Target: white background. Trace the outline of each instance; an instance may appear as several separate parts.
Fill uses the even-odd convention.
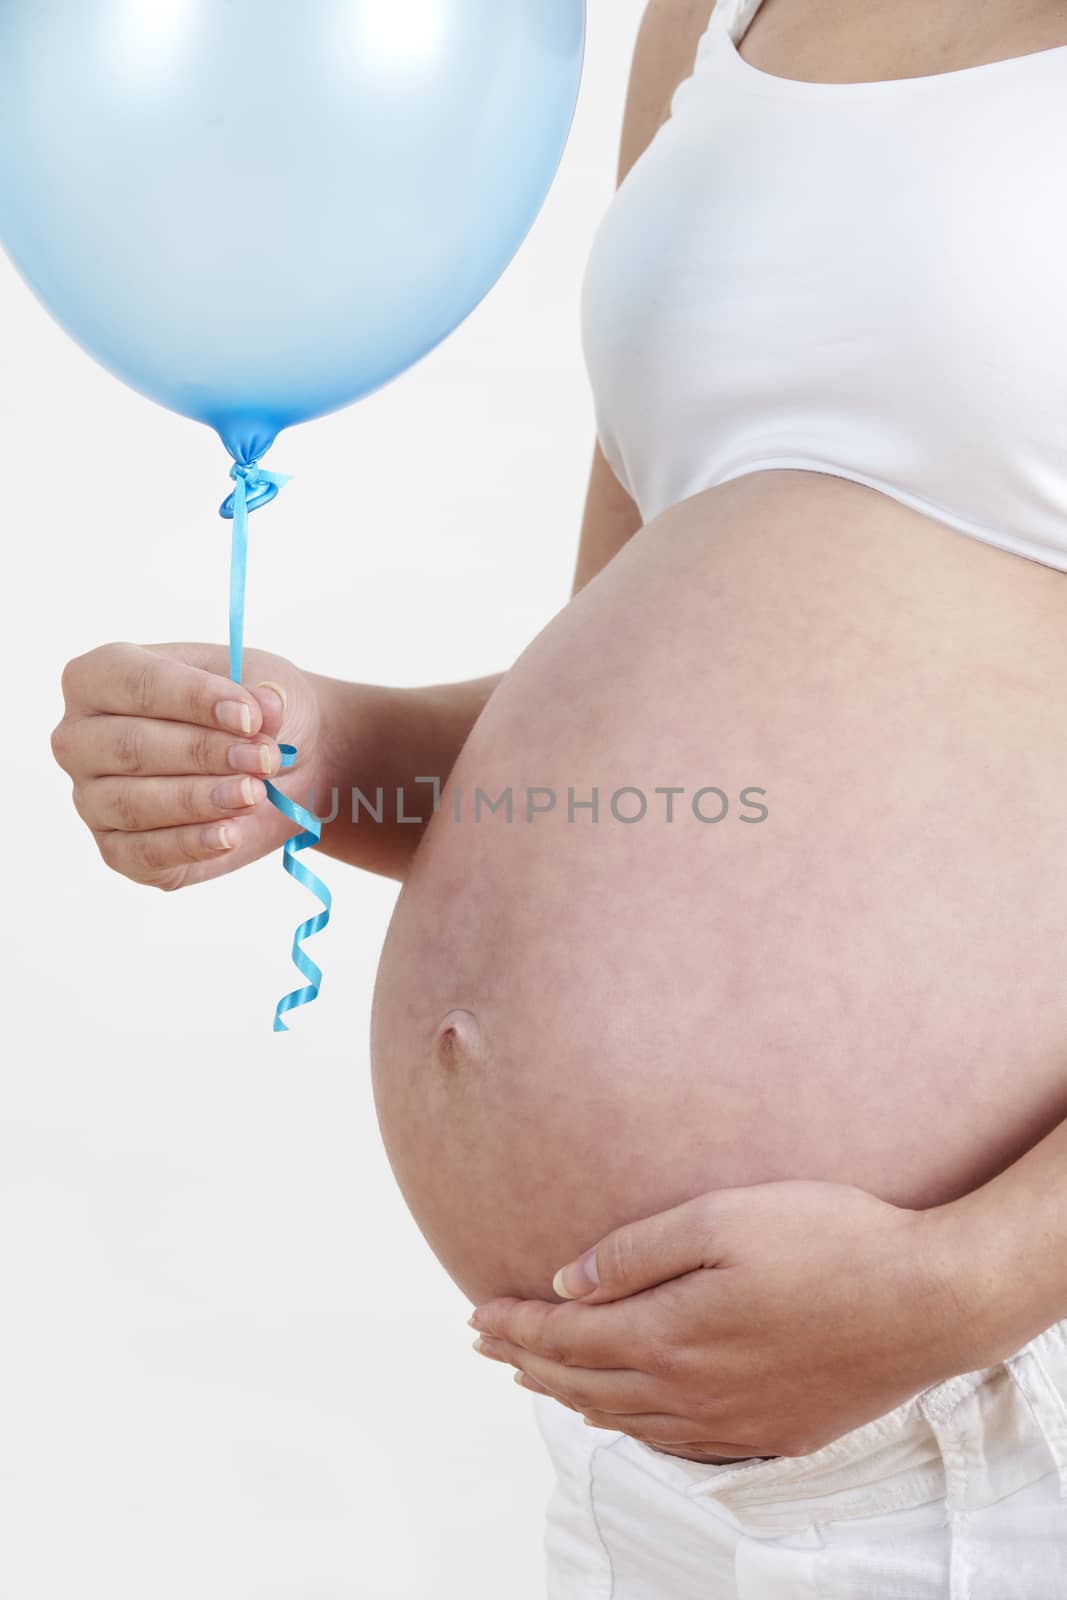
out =
[[[470,1352],[469,1307],[410,1221],[380,1146],[369,1082],[367,1035],[373,975],[397,886],[324,860],[335,901],[332,925],[314,944],[326,976],[320,1000],[294,1016],[289,1036],[269,1031],[275,1000],[296,982],[288,954],[293,926],[314,908],[273,857],[222,881],[168,897],[127,883],[104,868],[49,751],[64,661],[105,640],[226,639],[229,526],[216,517],[229,463],[214,435],[143,400],[93,364],[63,335],[0,256],[0,452],[4,515],[2,783],[5,1034],[0,1083],[0,1593],[4,1600],[424,1600],[532,1600],[543,1595],[542,1514],[552,1480],[529,1400],[501,1369]],[[281,436],[267,463],[295,480],[252,525],[247,640],[328,675],[401,684],[457,680],[506,667],[567,598],[593,439],[592,405],[580,350],[577,296],[594,228],[611,196],[627,73],[643,0],[591,0],[586,72],[572,140],[545,210],[501,283],[456,334],[417,368],[359,406]]]

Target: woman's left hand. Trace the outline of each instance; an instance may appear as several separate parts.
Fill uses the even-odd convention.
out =
[[[952,1374],[985,1365],[979,1308],[983,1275],[966,1268],[978,1253],[952,1205],[920,1212],[896,1207],[854,1186],[790,1180],[714,1191],[646,1220],[623,1225],[555,1277],[557,1293],[582,1297],[566,1303],[500,1298],[477,1308],[470,1324],[492,1340],[483,1353],[515,1366],[528,1380],[599,1427],[632,1435],[659,1450],[692,1458],[807,1454]],[[591,1291],[581,1269],[591,1260],[600,1282]]]

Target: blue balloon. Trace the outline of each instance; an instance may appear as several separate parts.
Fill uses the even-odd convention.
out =
[[[519,247],[543,204],[567,141],[579,87],[585,36],[585,0],[0,0],[0,238],[20,273],[58,322],[97,360],[146,397],[216,429],[236,463],[256,462],[281,429],[340,408],[382,387],[440,343],[488,293]]]
[[[143,395],[216,429],[233,459],[234,491],[219,510],[233,521],[230,600],[230,675],[241,683],[248,513],[272,498],[285,479],[257,466],[279,431],[363,398],[407,369],[451,333],[493,286],[529,231],[555,175],[573,119],[584,50],[585,0],[0,0],[0,241],[47,310],[91,355]],[[283,1016],[318,996],[321,972],[302,944],[329,922],[331,893],[298,856],[321,839],[319,819],[269,782],[268,799],[303,830],[284,845],[284,868],[320,900],[323,909],[296,928],[292,959],[307,982],[277,1002],[274,1031],[288,1031]],[[294,765],[296,747],[282,744],[283,767]]]

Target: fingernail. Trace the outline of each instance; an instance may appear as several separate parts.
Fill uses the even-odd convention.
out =
[[[228,825],[222,824],[206,829],[203,836],[205,848],[221,851],[232,848],[234,841],[233,831]]]
[[[476,1309],[468,1319],[468,1325],[478,1331],[482,1331],[483,1325],[479,1318],[479,1313]]]
[[[598,1286],[599,1280],[595,1249],[559,1270],[553,1278],[553,1289],[561,1298],[578,1298],[590,1292]]]
[[[268,777],[271,770],[271,751],[269,746],[264,744],[231,745],[228,755],[229,764],[234,770]]]
[[[256,788],[250,776],[239,779],[225,781],[217,785],[211,792],[212,802],[222,810],[230,810],[254,805],[257,799]]]
[[[501,1348],[500,1342],[491,1338],[480,1337],[473,1343],[472,1348],[477,1352],[486,1355],[495,1355]]]
[[[281,704],[282,715],[284,718],[287,708],[287,697],[286,692],[280,684],[270,680],[266,680],[254,686],[257,688],[270,690],[277,695]]]
[[[216,718],[220,726],[228,731],[250,734],[252,727],[250,707],[246,703],[233,701],[220,701],[215,707]]]

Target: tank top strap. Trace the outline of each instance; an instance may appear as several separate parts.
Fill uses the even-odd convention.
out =
[[[739,43],[759,8],[763,0],[716,0],[708,26],[708,34],[717,30],[726,32],[735,44]]]

